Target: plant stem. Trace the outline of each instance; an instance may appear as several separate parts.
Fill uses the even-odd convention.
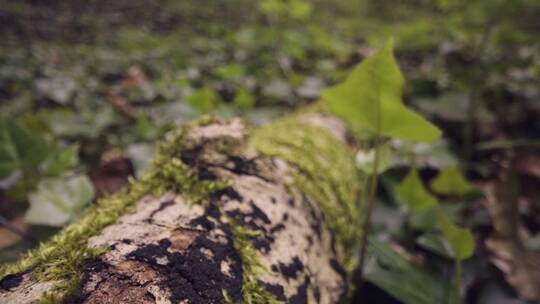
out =
[[[454,304],[460,304],[461,302],[461,280],[462,272],[461,261],[458,259],[456,259],[455,262],[455,295]]]
[[[373,209],[377,187],[378,181],[379,157],[379,151],[380,145],[377,139],[375,146],[375,154],[374,158],[373,171],[371,177],[370,176],[369,192],[367,200],[367,205],[366,216],[363,223],[362,236],[361,243],[360,258],[357,273],[357,287],[360,291],[363,283],[363,272],[366,256],[367,245],[371,227],[371,217]]]

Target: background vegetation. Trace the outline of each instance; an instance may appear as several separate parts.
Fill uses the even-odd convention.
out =
[[[462,264],[461,301],[468,303],[524,303],[529,295],[520,287],[540,282],[540,265],[528,267],[526,279],[512,277],[512,273],[526,271],[511,262],[516,259],[533,259],[540,246],[540,69],[540,2],[533,0],[412,0],[402,1],[326,0],[142,1],[138,0],[36,1],[0,1],[0,223],[0,262],[11,262],[23,251],[48,238],[100,196],[125,186],[129,176],[140,176],[150,162],[156,139],[173,126],[207,114],[223,117],[241,116],[258,125],[319,99],[320,90],[344,80],[352,68],[394,36],[396,57],[405,77],[404,102],[442,129],[444,137],[432,144],[414,144],[396,139],[386,142],[380,153],[380,183],[374,214],[372,257],[366,264],[367,285],[356,299],[381,303],[455,303],[454,260],[460,257],[435,212],[461,227],[470,227],[473,251]],[[492,209],[500,200],[512,205],[517,215],[508,220],[524,234],[519,248],[531,255],[500,259],[507,246],[489,244],[490,236],[498,232]],[[370,175],[374,154],[369,143],[356,155],[359,169]],[[438,211],[426,211],[408,201],[437,202]],[[492,192],[493,187],[508,189],[504,194]],[[460,234],[459,244],[467,243]]]

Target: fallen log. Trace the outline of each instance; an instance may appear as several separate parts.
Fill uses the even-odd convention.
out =
[[[285,117],[265,127],[252,127],[238,119],[226,120],[206,119],[169,132],[159,147],[153,166],[145,176],[122,191],[99,200],[78,219],[48,241],[26,255],[18,263],[0,268],[0,303],[290,303],[337,303],[347,297],[351,272],[354,267],[352,248],[358,238],[358,213],[355,201],[361,183],[355,167],[352,151],[346,142],[347,132],[344,123],[331,115],[313,109]]]

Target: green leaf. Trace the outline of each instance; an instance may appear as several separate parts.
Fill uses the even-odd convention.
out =
[[[278,0],[264,0],[259,3],[259,8],[263,13],[272,14],[276,14],[281,13],[286,11],[286,3],[282,1]]]
[[[185,98],[193,107],[203,113],[209,112],[213,110],[219,101],[219,98],[215,91],[209,87],[204,87],[199,89],[189,96]]]
[[[375,151],[377,149],[373,148],[368,150],[361,150],[357,153],[355,158],[357,166],[360,170],[366,174],[372,175],[374,170]],[[380,174],[391,168],[394,164],[394,156],[389,144],[385,143],[378,146],[378,153],[379,153],[377,174]]]
[[[446,195],[464,195],[475,190],[456,167],[448,167],[439,173],[436,178],[431,181],[431,187],[436,193]]]
[[[155,145],[148,143],[136,143],[128,146],[125,152],[133,164],[135,168],[135,175],[137,178],[141,178],[147,170],[149,168],[150,168],[155,150]]]
[[[219,67],[216,71],[216,75],[222,79],[227,80],[236,80],[240,78],[245,74],[243,66],[238,64],[230,64],[223,66]]]
[[[290,0],[289,3],[289,13],[294,19],[303,20],[308,17],[311,13],[313,8],[311,3],[309,1],[303,0]]]
[[[412,211],[423,211],[433,207],[437,205],[438,203],[437,199],[429,193],[427,191],[423,185],[421,180],[416,169],[413,168],[405,178],[396,188],[396,195],[398,200],[406,206]]]
[[[89,179],[84,175],[79,175],[75,176],[42,180],[38,185],[37,190],[29,195],[30,208],[25,215],[25,221],[31,224],[54,226],[61,226],[67,223],[93,199],[94,195],[94,189]]]
[[[39,163],[45,159],[49,154],[49,147],[46,141],[38,134],[18,123],[13,121],[0,118],[0,178],[8,176],[17,170],[27,171],[37,167]]]
[[[248,90],[244,88],[240,88],[237,92],[234,98],[233,103],[234,105],[243,110],[248,110],[252,108],[255,104],[255,98]]]
[[[58,110],[45,110],[40,113],[43,118],[47,123],[51,130],[56,136],[96,138],[107,128],[119,121],[119,116],[112,107],[105,106],[94,110],[87,109],[83,109],[80,111],[62,109]]]
[[[439,234],[435,233],[425,233],[416,240],[417,244],[426,249],[445,258],[451,259],[455,258],[453,252],[446,245],[444,237]]]
[[[451,221],[457,221],[461,216],[463,209],[463,204],[439,204],[436,208],[432,208],[422,212],[415,213],[411,213],[409,217],[409,224],[412,229],[427,232],[431,232],[439,229],[439,225],[437,216],[437,212],[441,209]]]
[[[55,176],[59,175],[63,173],[74,166],[78,163],[78,158],[79,144],[74,144],[62,150],[52,153],[50,157],[43,162],[40,166],[41,172],[47,175],[51,176]]]
[[[375,258],[377,262],[374,266],[366,269],[366,280],[378,286],[402,302],[408,304],[426,304],[437,303],[441,300],[442,280],[438,279],[423,269],[414,265],[398,253],[389,245],[381,242],[371,241],[368,250],[370,256]]]
[[[438,128],[404,105],[402,99],[402,94],[404,79],[393,55],[393,43],[390,39],[385,46],[378,52],[357,65],[349,75],[345,82],[324,90],[321,94],[322,99],[332,111],[346,120],[357,129],[365,129],[376,136],[383,135],[407,140],[427,142],[432,142],[439,138],[441,132]]]
[[[143,139],[148,140],[155,139],[159,134],[159,128],[155,126],[154,122],[147,116],[145,115],[139,115],[136,120],[136,129],[139,136]]]
[[[449,243],[453,253],[454,257],[458,260],[462,260],[466,259],[470,257],[474,254],[475,246],[475,241],[473,236],[470,230],[466,228],[462,228],[457,226],[451,222],[448,218],[443,212],[439,210],[437,214],[439,225],[446,239]]]

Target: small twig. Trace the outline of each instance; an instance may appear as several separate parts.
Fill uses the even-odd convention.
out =
[[[105,101],[114,107],[117,112],[131,119],[137,118],[138,113],[137,109],[131,105],[127,99],[123,96],[119,94],[112,89],[105,92]]]

